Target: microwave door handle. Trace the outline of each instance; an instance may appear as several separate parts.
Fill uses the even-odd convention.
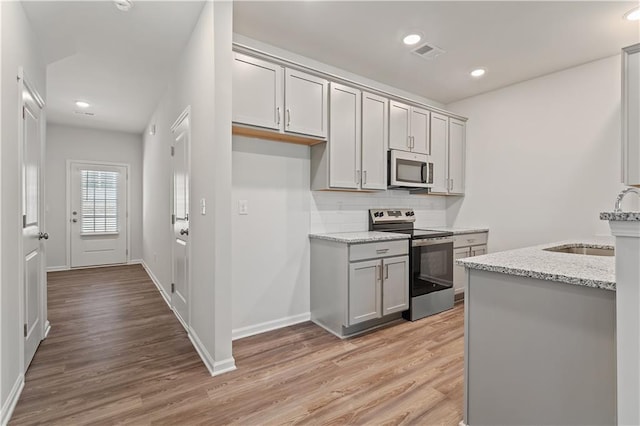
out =
[[[427,167],[427,163],[422,163],[421,168],[421,183],[426,183],[425,174],[425,168]]]

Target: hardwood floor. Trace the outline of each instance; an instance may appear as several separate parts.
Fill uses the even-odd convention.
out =
[[[457,425],[462,418],[463,367],[463,307],[460,303],[453,310],[412,323],[406,322],[358,337],[342,341],[310,322],[235,341],[233,347],[238,370],[212,379],[183,330],[140,265],[49,273],[49,318],[52,324],[51,334],[41,345],[27,374],[26,385],[11,421],[12,425],[33,424],[236,424],[248,425],[277,424],[377,424]]]

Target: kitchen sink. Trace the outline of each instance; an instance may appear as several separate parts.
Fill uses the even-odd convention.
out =
[[[613,247],[605,248],[599,247],[595,247],[588,245],[577,244],[569,246],[565,245],[561,246],[552,247],[544,249],[546,251],[564,253],[585,255],[598,256],[615,256],[615,251]]]

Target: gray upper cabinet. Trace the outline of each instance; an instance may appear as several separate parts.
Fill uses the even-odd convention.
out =
[[[430,133],[431,137],[431,159],[434,164],[434,184],[431,190],[431,194],[448,195],[463,195],[465,190],[465,161],[466,139],[466,123],[462,121],[440,114],[432,112]]]
[[[312,75],[286,68],[263,60],[234,52],[233,77],[233,104],[232,121],[237,124],[274,130],[280,133],[326,138],[328,125],[328,81]]]
[[[361,173],[360,165],[361,153],[361,94],[359,90],[331,82],[330,89],[330,130],[328,142],[329,156],[329,171],[330,187],[358,189],[360,185]]]
[[[381,279],[381,262],[378,260],[351,263],[349,272],[348,303],[348,324],[349,326],[373,319],[382,317],[381,306],[381,287],[379,283]]]
[[[633,186],[640,186],[640,74],[640,43],[624,48],[622,52],[622,68],[623,72],[622,85],[622,181],[625,185]]]
[[[278,65],[234,52],[233,75],[233,97],[232,118],[234,122],[254,126],[277,130],[281,128],[283,96],[283,68]]]
[[[287,68],[285,71],[285,131],[295,133],[324,138],[327,136],[327,127],[328,121],[327,117],[328,81],[324,79],[305,73]]]
[[[429,154],[430,150],[429,139],[430,111],[428,110],[408,105],[400,102],[390,101],[389,110],[389,149],[395,149],[425,154]]]
[[[361,189],[380,190],[385,190],[387,186],[387,160],[386,156],[388,143],[388,110],[389,102],[387,98],[364,92],[363,91],[362,96],[362,181]]]

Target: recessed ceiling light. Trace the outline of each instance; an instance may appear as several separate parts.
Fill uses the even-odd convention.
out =
[[[479,77],[483,76],[486,72],[486,70],[482,68],[477,68],[479,69],[475,69],[469,73],[471,74],[470,75],[474,77]]]
[[[87,108],[91,105],[87,102],[78,100],[78,101],[75,102],[75,105],[80,108]]]
[[[120,11],[124,11],[125,12],[130,10],[133,6],[133,2],[130,0],[113,0],[113,1],[115,5]]]
[[[635,21],[640,20],[640,7],[637,7],[633,9],[624,14],[624,18],[630,21]]]
[[[403,43],[407,45],[414,45],[418,43],[422,38],[423,37],[419,34],[414,33],[408,35],[403,38]]]

